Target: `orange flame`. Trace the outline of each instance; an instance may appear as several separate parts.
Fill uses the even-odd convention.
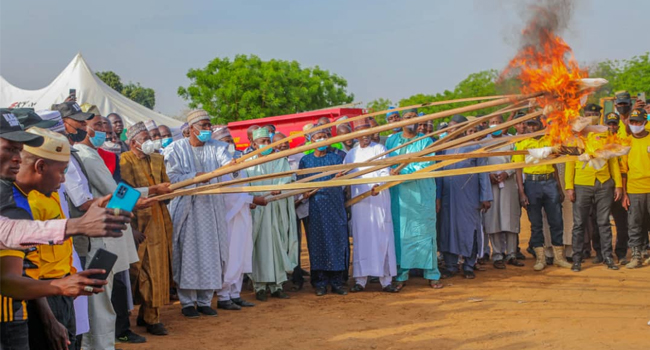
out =
[[[524,32],[524,36],[530,37],[535,35],[536,44],[526,46],[513,58],[503,74],[515,73],[521,84],[522,94],[545,92],[542,96],[536,99],[539,106],[545,108],[546,118],[545,122],[552,145],[558,145],[574,139],[575,135],[572,131],[572,124],[579,117],[579,113],[582,106],[581,99],[588,92],[581,88],[580,79],[588,77],[588,71],[580,68],[573,55],[572,50],[564,40],[549,30],[543,29],[532,30],[536,23],[532,23]]]

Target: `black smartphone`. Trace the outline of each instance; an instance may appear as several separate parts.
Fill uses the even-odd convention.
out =
[[[69,96],[72,97],[76,97],[76,89],[69,89]]]
[[[92,279],[106,280],[114,265],[117,259],[117,255],[110,252],[104,249],[99,248],[88,265],[87,269],[102,269],[106,272],[102,274],[95,274],[88,277]]]

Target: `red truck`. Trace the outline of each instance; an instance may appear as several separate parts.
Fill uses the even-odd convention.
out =
[[[229,123],[228,127],[232,135],[238,149],[243,150],[250,145],[246,132],[248,128],[253,125],[263,126],[269,124],[276,126],[276,132],[280,132],[288,136],[301,132],[304,125],[311,123],[316,124],[319,118],[326,117],[333,121],[345,116],[350,118],[364,114],[364,109],[358,108],[331,108],[294,114],[270,117]],[[299,137],[291,140],[290,145],[291,148],[301,145],[305,141],[304,137]],[[332,130],[334,136],[337,130]]]

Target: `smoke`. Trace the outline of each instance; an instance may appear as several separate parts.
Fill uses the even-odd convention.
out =
[[[548,41],[548,35],[559,35],[566,31],[569,27],[575,7],[575,1],[567,0],[539,0],[532,4],[526,6],[526,25],[519,40],[519,48],[533,47],[540,48],[541,44]]]

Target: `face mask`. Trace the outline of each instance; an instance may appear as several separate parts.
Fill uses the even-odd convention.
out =
[[[161,146],[164,148],[168,146],[173,142],[173,138],[169,137],[167,138],[162,139]]]
[[[448,133],[446,132],[444,132],[440,134],[439,137],[441,139],[442,139],[448,135]]]
[[[160,139],[156,140],[154,140],[152,141],[154,145],[155,150],[156,149],[160,149],[161,148],[162,140]]]
[[[640,126],[634,125],[629,125],[629,127],[632,133],[636,135],[637,135],[643,132],[645,128],[645,125],[638,125]]]
[[[392,130],[395,132],[399,132],[403,129],[399,128],[393,128]]]
[[[150,140],[147,140],[143,143],[139,145],[141,145],[141,149],[140,149],[143,153],[147,155],[151,154],[157,149],[155,146],[154,142]]]
[[[100,147],[103,149],[116,154],[119,154],[121,150],[121,146],[111,141],[107,141]]]
[[[236,150],[235,145],[231,144],[230,143],[228,147],[228,151],[231,155],[235,155],[234,154]]]
[[[77,134],[68,134],[69,139],[73,142],[76,143],[81,142],[85,139],[87,135],[87,131],[83,129],[76,129]]]
[[[262,149],[261,154],[265,156],[271,154],[273,152],[273,148],[272,148],[267,145]]]
[[[273,141],[274,133],[269,133],[269,137],[271,141],[272,143]]]
[[[412,125],[406,126],[406,129],[411,133],[415,133],[417,132],[418,124],[416,124]]]
[[[197,138],[200,142],[204,142],[204,143],[210,140],[212,132],[211,130],[200,130],[200,132],[197,136]]]
[[[322,152],[327,150],[328,146],[326,144],[325,146],[321,146],[316,149],[320,151]],[[327,140],[323,138],[323,139],[314,140],[315,143],[321,142]]]
[[[104,132],[98,131],[94,131],[95,135],[96,136],[91,137],[90,140],[90,141],[94,147],[98,148],[99,147],[105,142],[106,138],[106,133]]]
[[[492,132],[492,135],[496,136],[500,136],[502,134],[503,130],[500,130]],[[494,128],[498,125],[490,125],[489,128]]]
[[[631,109],[631,106],[629,105],[626,105],[622,106],[616,106],[616,110],[617,110],[619,114],[628,116],[627,115],[630,113]]]

